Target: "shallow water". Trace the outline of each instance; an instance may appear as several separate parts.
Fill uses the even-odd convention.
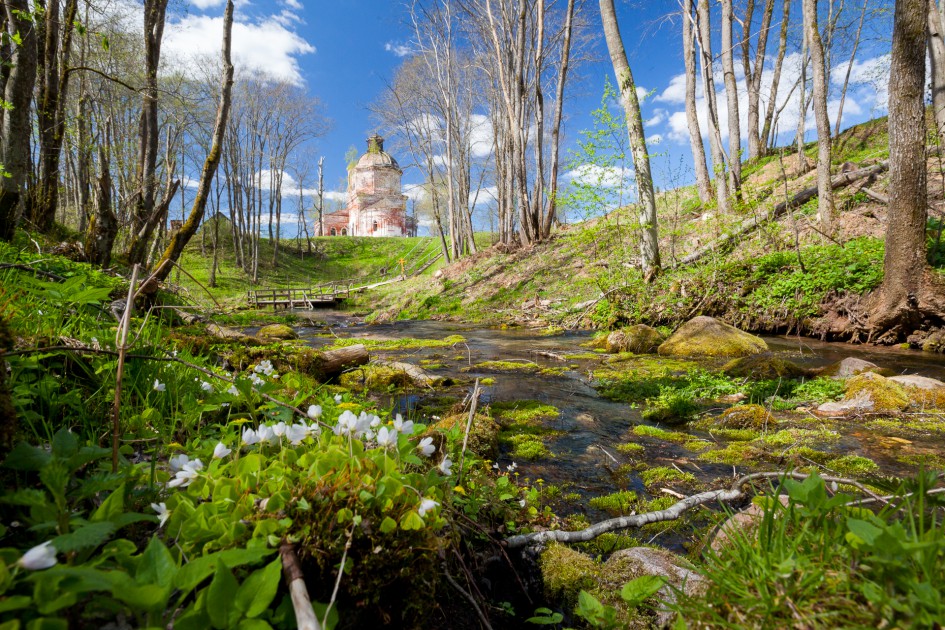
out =
[[[496,401],[535,400],[558,407],[561,416],[543,425],[562,434],[545,440],[552,457],[533,462],[516,461],[520,476],[565,486],[568,492],[577,492],[582,499],[573,503],[575,511],[584,511],[592,521],[610,516],[587,507],[587,498],[627,489],[646,494],[637,473],[617,474],[616,469],[631,459],[616,450],[616,445],[635,441],[646,446],[644,460],[648,466],[668,466],[692,473],[702,482],[713,480],[713,488],[722,485],[720,478],[743,472],[727,465],[709,463],[696,459],[696,454],[675,443],[634,435],[634,426],[647,423],[631,405],[602,399],[592,386],[588,369],[601,366],[599,360],[569,360],[565,362],[536,353],[548,352],[560,355],[587,352],[580,344],[590,339],[592,332],[579,331],[547,336],[538,331],[520,328],[505,329],[436,321],[408,321],[377,325],[350,324],[342,327],[335,316],[327,323],[333,335],[325,335],[324,329],[307,329],[301,334],[314,348],[332,343],[332,336],[383,339],[404,338],[439,339],[459,333],[467,340],[450,348],[432,348],[371,354],[389,356],[415,364],[426,358],[445,365],[433,373],[459,379],[465,384],[449,392],[460,397],[472,389],[473,378],[492,377],[496,383],[484,387],[480,405]],[[868,360],[901,374],[917,374],[945,380],[945,358],[912,351],[821,342],[804,338],[767,337],[771,350],[808,367],[820,367],[851,356]],[[941,433],[926,441],[891,439],[861,428],[830,426],[841,433],[841,439],[823,450],[871,457],[887,474],[909,474],[911,467],[898,461],[905,447],[917,454],[927,453],[941,456],[945,452]],[[490,360],[532,362],[542,367],[581,366],[558,376],[474,369],[465,373],[460,370]],[[407,394],[382,402],[402,411],[411,411],[424,394]],[[671,427],[701,438],[710,438],[706,433],[681,427]],[[500,456],[499,464],[507,468],[512,459]],[[315,311],[311,318],[318,319],[321,314]]]

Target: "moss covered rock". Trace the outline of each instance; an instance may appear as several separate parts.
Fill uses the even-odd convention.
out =
[[[841,361],[827,366],[820,371],[821,376],[828,376],[839,379],[852,377],[865,372],[878,372],[882,369],[874,363],[861,359],[853,357],[847,357]]]
[[[769,380],[781,378],[790,379],[800,378],[809,374],[808,370],[790,361],[777,356],[772,353],[768,352],[734,359],[722,367],[726,375],[741,378],[748,378],[756,380]]]
[[[945,411],[945,382],[930,378],[914,375],[903,375],[888,378],[888,380],[896,383],[903,387],[911,402],[916,406],[927,409],[932,408]]]
[[[699,316],[685,323],[658,347],[659,355],[705,357],[727,357],[732,358],[748,356],[768,351],[768,347],[764,340],[710,317]]]
[[[299,336],[292,327],[284,324],[270,324],[259,329],[256,336],[264,340],[270,341],[289,340],[299,339]]]
[[[558,543],[551,543],[540,556],[540,564],[543,583],[546,596],[550,599],[559,601],[568,606],[575,604],[580,590],[592,590],[596,585],[601,566],[588,556],[569,547]]]
[[[386,390],[392,387],[409,387],[413,385],[413,381],[407,373],[401,370],[383,365],[371,364],[362,366],[358,369],[343,373],[339,378],[339,382],[344,388],[351,389]]]
[[[636,354],[653,354],[664,340],[664,336],[658,330],[646,325],[640,324],[612,332],[606,337],[606,349],[608,353],[630,352]]]
[[[467,448],[471,451],[486,459],[495,459],[498,453],[498,449],[500,426],[486,414],[476,414],[471,424]],[[447,431],[457,428],[464,434],[468,420],[468,414],[463,413],[447,416],[434,425],[434,428]],[[460,439],[459,445],[463,444]]]
[[[727,429],[752,429],[756,430],[776,426],[776,420],[772,414],[762,406],[753,404],[735,406],[728,409],[719,416],[715,421],[716,426]]]
[[[872,403],[871,410],[879,412],[886,411],[902,411],[909,405],[909,398],[901,385],[878,374],[871,372],[866,372],[848,379],[846,387],[845,401],[862,400],[868,400]]]

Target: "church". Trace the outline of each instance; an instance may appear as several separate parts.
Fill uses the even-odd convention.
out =
[[[348,171],[347,199],[345,209],[324,215],[324,234],[331,236],[353,236],[386,237],[416,236],[416,221],[406,214],[406,196],[402,194],[401,180],[402,172],[396,160],[383,149],[384,139],[375,133],[367,139],[367,150]]]

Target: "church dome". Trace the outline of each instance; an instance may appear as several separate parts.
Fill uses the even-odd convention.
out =
[[[367,139],[368,148],[366,153],[359,158],[356,168],[388,167],[392,167],[399,170],[399,165],[395,159],[388,153],[383,150],[383,146],[384,138],[376,134]]]

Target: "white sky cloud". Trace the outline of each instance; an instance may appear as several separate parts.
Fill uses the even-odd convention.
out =
[[[387,41],[384,46],[384,50],[393,54],[398,57],[404,57],[413,53],[412,48],[408,45],[400,42],[392,41]]]
[[[285,11],[281,14],[268,16],[254,22],[236,20],[233,25],[233,58],[235,66],[240,70],[287,80],[299,86],[303,83],[297,56],[314,53],[315,48],[288,26]],[[195,58],[207,57],[218,58],[222,39],[222,16],[186,15],[176,22],[169,23],[165,33],[163,48],[167,56],[186,64],[192,63]]]
[[[565,173],[565,178],[575,184],[591,186],[598,186],[608,188],[617,188],[628,185],[633,179],[633,172],[631,168],[611,167],[606,167],[595,164],[585,163]]]
[[[189,0],[190,4],[194,6],[199,9],[204,10],[215,7],[222,6],[225,4],[225,0]]]

